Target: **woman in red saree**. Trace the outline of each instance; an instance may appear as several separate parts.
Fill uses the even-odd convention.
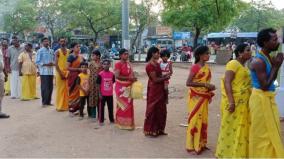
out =
[[[68,102],[69,112],[74,113],[79,110],[80,99],[80,95],[78,85],[76,85],[76,80],[78,76],[79,73],[81,72],[82,68],[80,68],[80,65],[83,60],[83,59],[80,55],[80,44],[76,43],[72,43],[71,46],[73,52],[68,56],[67,63],[67,67],[69,72],[68,77]]]
[[[189,88],[189,98],[188,107],[189,113],[187,133],[186,144],[186,148],[188,152],[193,152],[196,154],[200,154],[204,150],[208,148],[206,146],[207,142],[207,138],[208,116],[208,105],[210,102],[213,95],[214,95],[212,91],[215,90],[215,86],[210,83],[211,77],[211,73],[210,69],[206,63],[209,59],[209,48],[206,46],[199,46],[194,52],[195,60],[195,64],[192,65],[189,76],[187,80],[186,84]]]
[[[128,59],[129,53],[128,55],[128,50],[124,49],[119,50],[120,61],[115,64],[115,68],[114,70],[116,79],[115,90],[117,102],[116,117],[116,124],[118,128],[123,129],[130,130],[134,130],[135,126],[134,121],[134,115],[133,100],[130,96],[130,91],[131,85],[136,79],[133,72],[132,68],[129,62],[128,63]]]
[[[146,66],[146,72],[149,78],[148,82],[147,91],[147,103],[144,126],[144,132],[145,136],[156,137],[160,135],[167,135],[165,132],[166,121],[167,113],[166,105],[167,101],[167,93],[165,89],[164,90],[164,85],[166,80],[169,80],[170,76],[170,74],[162,75],[162,72],[159,64],[158,61],[160,57],[159,49],[155,47],[151,47],[148,51],[146,60],[148,63]]]

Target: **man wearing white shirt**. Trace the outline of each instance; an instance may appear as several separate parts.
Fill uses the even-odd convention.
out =
[[[19,74],[19,65],[18,58],[20,54],[20,53],[24,51],[22,47],[20,45],[19,41],[17,37],[14,37],[13,41],[12,42],[12,46],[8,48],[8,54],[9,62],[11,70],[11,98],[13,99],[20,98],[21,96],[21,82]]]

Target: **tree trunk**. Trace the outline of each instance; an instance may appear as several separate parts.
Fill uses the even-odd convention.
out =
[[[140,46],[141,42],[141,38],[142,34],[141,32],[138,37],[137,44],[137,46],[136,47],[140,49],[141,45]]]
[[[25,41],[28,41],[28,37],[27,33],[23,32],[25,33],[23,33]]]
[[[95,45],[97,45],[98,34],[100,33],[96,32],[93,32],[95,33],[94,38]]]
[[[218,0],[215,0],[216,7],[217,11],[218,17],[220,17],[220,12]]]
[[[133,57],[135,56],[135,54],[139,48],[137,47],[137,40],[140,36],[142,33],[144,29],[142,28],[145,28],[141,25],[140,25],[137,31],[136,32],[136,33],[133,39],[132,40],[131,45],[131,49]],[[140,55],[139,53],[138,61],[140,61]],[[134,45],[136,48],[134,53]],[[139,40],[138,40],[139,43],[141,41]]]
[[[135,38],[131,40],[131,46],[130,47],[132,53],[133,51],[133,49],[136,42],[136,38]]]
[[[51,32],[51,44],[53,44],[54,40],[54,30],[51,26],[50,30]]]
[[[195,29],[195,33],[193,46],[194,50],[198,45],[198,39],[201,32],[201,28],[196,27]]]
[[[142,52],[140,44],[141,43],[141,39],[143,31],[139,34],[137,44],[137,47],[136,48],[140,50],[138,52],[139,54],[138,58],[140,62],[141,60],[141,52]]]
[[[134,46],[135,46],[137,39],[138,35],[139,37],[139,32],[141,31],[138,30],[135,35],[133,39],[132,40],[131,45],[131,49],[132,51]]]

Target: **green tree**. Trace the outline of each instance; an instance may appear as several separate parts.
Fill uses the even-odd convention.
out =
[[[100,34],[106,32],[110,29],[121,23],[121,10],[120,12],[121,7],[120,0],[69,0],[71,1],[66,1],[64,7],[63,5],[64,10],[63,11],[71,16],[70,28],[77,28],[86,33],[91,33],[94,37],[94,41],[96,42]]]
[[[130,6],[130,30],[135,30],[131,40],[131,48],[134,48],[134,45],[136,48],[140,48],[140,43],[141,35],[146,27],[150,25],[151,25],[157,21],[158,21],[156,13],[154,13],[151,11],[151,7],[154,4],[152,0],[144,0],[140,3],[142,4],[137,4],[133,1],[131,1]]]
[[[25,33],[31,31],[35,28],[36,24],[36,12],[34,4],[32,0],[20,0],[16,5],[14,9],[4,15],[4,30],[7,32],[11,32],[15,34],[20,34],[25,35]]]
[[[240,11],[245,7],[245,3],[240,0],[221,0],[223,1],[217,0],[187,0],[182,1],[172,0],[163,0],[165,8],[162,14],[162,19],[165,24],[172,26],[178,29],[184,28],[188,28],[194,32],[194,47],[196,47],[198,38],[202,32],[214,31],[218,31],[222,30],[232,21],[234,17],[238,16]]]
[[[62,7],[64,6],[67,1],[68,0],[37,0],[37,5],[38,3],[37,10],[38,16],[37,18],[39,22],[40,23],[44,25],[50,32],[52,41],[59,36],[62,35],[62,32],[68,32],[68,25],[70,22],[70,16],[66,13],[64,12]]]
[[[256,32],[263,28],[271,27],[278,28],[282,27],[284,24],[284,10],[278,10],[273,7],[270,3],[260,2],[253,2],[255,3],[250,3],[250,7],[249,7],[243,11],[241,13],[239,17],[235,18],[231,25],[232,26],[238,27],[241,31],[248,32]]]
[[[11,11],[15,8],[16,4],[17,1],[1,0],[0,1],[0,31],[4,31],[4,15],[9,14],[7,13],[11,13]]]

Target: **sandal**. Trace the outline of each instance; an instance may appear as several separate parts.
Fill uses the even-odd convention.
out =
[[[0,117],[1,118],[9,118],[10,116],[6,114],[2,114],[1,112]]]
[[[160,133],[158,134],[160,135],[168,135],[168,133],[162,132]]]

